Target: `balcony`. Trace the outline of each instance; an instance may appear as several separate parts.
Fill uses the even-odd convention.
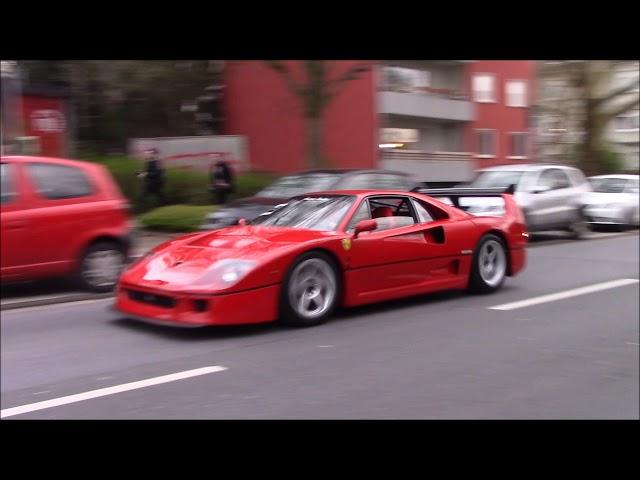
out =
[[[417,150],[391,149],[383,151],[381,162],[383,168],[408,173],[419,182],[466,182],[472,180],[474,176],[474,164],[472,154],[464,152],[428,152]]]
[[[471,121],[474,117],[474,108],[466,93],[456,90],[431,88],[427,87],[406,89],[384,87],[378,93],[378,111],[382,114],[400,115],[450,121]]]

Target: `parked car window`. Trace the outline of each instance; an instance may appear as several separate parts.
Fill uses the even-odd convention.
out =
[[[256,194],[257,197],[268,198],[288,198],[306,193],[321,191],[330,189],[340,175],[336,173],[319,173],[315,174],[294,175],[282,177]]]
[[[377,174],[366,173],[368,174],[359,174],[350,176],[346,178],[341,182],[337,188],[344,190],[361,189],[368,189],[383,188],[376,186],[377,180]]]
[[[576,169],[572,169],[568,171],[570,172],[569,173],[572,181],[575,186],[581,185],[585,183],[587,180],[586,178],[580,170]]]
[[[517,185],[519,184],[524,172],[522,171],[486,170],[480,173],[478,177],[472,182],[470,186],[476,188],[507,188],[512,185]]]
[[[399,190],[403,190],[408,188],[408,181],[403,177],[399,175],[387,174],[375,174],[374,185],[370,188],[380,189]]]
[[[555,181],[555,188],[559,189],[563,188],[567,188],[571,187],[571,182],[570,182],[566,172],[560,169],[554,169]]]
[[[607,178],[592,179],[591,181],[592,187],[594,192],[609,193],[622,193],[627,185],[628,181],[623,178],[618,178],[611,177]]]
[[[27,171],[37,190],[38,194],[48,199],[66,199],[91,195],[93,189],[85,173],[78,168],[64,165],[56,165],[40,163],[27,164]]]
[[[556,168],[544,170],[539,179],[538,184],[540,186],[547,186],[552,190],[570,187],[570,183],[568,178],[565,172]]]
[[[639,193],[640,191],[640,182],[639,180],[635,180],[631,179],[628,184],[626,191],[630,193]]]
[[[16,195],[13,176],[12,175],[12,170],[10,165],[6,163],[2,163],[0,166],[0,196],[1,200],[0,203],[4,204],[12,202]]]

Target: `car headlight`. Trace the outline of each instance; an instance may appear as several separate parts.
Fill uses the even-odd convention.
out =
[[[214,263],[196,282],[196,284],[203,285],[214,285],[219,288],[227,288],[238,282],[243,278],[256,266],[257,262],[248,260],[236,259],[223,259]]]

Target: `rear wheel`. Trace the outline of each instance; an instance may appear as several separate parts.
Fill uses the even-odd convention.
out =
[[[507,254],[505,246],[501,238],[493,234],[487,234],[480,239],[474,253],[471,274],[469,281],[469,291],[476,293],[490,293],[499,289],[502,285],[505,279],[507,272]]]
[[[283,285],[281,300],[281,318],[284,323],[294,326],[302,327],[318,325],[326,321],[335,309],[338,302],[340,287],[339,274],[338,269],[332,259],[327,255],[321,252],[310,252],[299,257],[290,269]]]
[[[88,247],[81,258],[77,274],[77,280],[79,284],[83,289],[99,293],[104,293],[113,290],[116,284],[125,262],[125,256],[118,244],[114,242],[105,241],[96,243]]]

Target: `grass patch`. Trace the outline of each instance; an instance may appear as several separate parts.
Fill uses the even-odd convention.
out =
[[[170,232],[188,232],[197,231],[202,223],[206,215],[215,210],[217,206],[209,205],[171,205],[154,209],[138,217],[138,222],[146,229]]]

